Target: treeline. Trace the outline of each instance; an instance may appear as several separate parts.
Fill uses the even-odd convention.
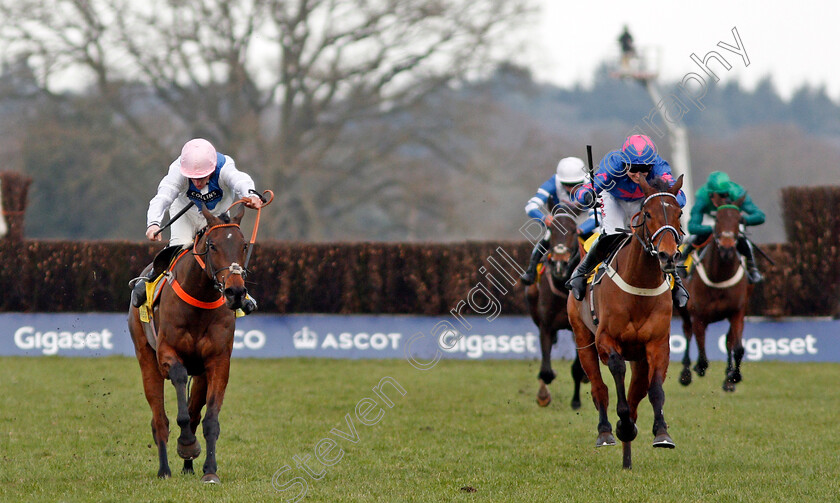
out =
[[[594,146],[596,160],[621,144],[625,132],[650,112],[651,102],[640,85],[612,79],[603,67],[591,87],[566,89],[535,83],[526,69],[504,64],[487,79],[437,89],[405,108],[362,123],[350,120],[328,150],[319,150],[296,166],[283,163],[268,146],[279,148],[280,141],[266,140],[259,143],[271,152],[262,155],[245,141],[219,140],[219,149],[233,155],[239,167],[253,175],[259,187],[273,189],[278,196],[273,209],[264,215],[265,238],[276,240],[332,242],[341,241],[409,241],[516,240],[524,217],[523,204],[553,171],[559,157],[584,154],[586,143]],[[176,129],[153,89],[138,83],[121,83],[119,98],[141,124],[149,124],[165,148],[153,148],[138,135],[134,123],[115,113],[97,89],[49,96],[40,91],[28,66],[6,66],[0,78],[0,149],[6,167],[33,177],[31,204],[26,215],[29,235],[36,238],[142,240],[148,199],[187,135],[218,135],[201,129]],[[779,192],[784,185],[834,183],[835,173],[829,167],[838,154],[840,107],[822,88],[803,87],[789,100],[782,100],[768,78],[750,92],[735,82],[708,87],[705,110],[687,113],[695,186],[699,186],[710,171],[725,170],[750,191],[755,202],[768,214],[767,224],[754,230],[757,242],[783,242]],[[270,139],[276,124],[265,119],[254,125]],[[664,156],[670,155],[667,140],[656,140]],[[269,108],[264,113],[268,118],[281,111]]]
[[[255,250],[247,285],[264,313],[366,313],[444,315],[473,299],[482,306],[495,301],[503,314],[525,314],[527,310],[521,285],[514,284],[519,268],[526,263],[531,248],[527,242],[484,241],[446,244],[378,243],[350,243],[336,244],[260,242]],[[95,242],[43,241],[19,239],[20,233],[0,240],[0,276],[0,311],[71,312],[103,311],[116,312],[127,310],[129,296],[128,281],[150,262],[160,245],[119,242]],[[759,258],[767,280],[755,289],[748,314],[766,316],[840,316],[840,212],[827,210],[840,208],[840,187],[822,188],[793,188],[784,190],[785,212],[791,242],[763,247],[775,266]],[[4,204],[20,204],[22,187],[15,189],[8,174],[2,176]],[[7,206],[12,220],[23,217],[20,210]]]

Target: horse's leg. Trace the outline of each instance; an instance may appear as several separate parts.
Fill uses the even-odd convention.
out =
[[[599,435],[596,441],[596,447],[616,445],[615,439],[612,434],[612,427],[608,419],[607,410],[609,402],[608,390],[603,381],[600,370],[600,363],[594,342],[595,336],[578,317],[570,314],[569,320],[572,325],[577,347],[577,353],[581,366],[590,382],[592,399],[599,414],[598,431]]]
[[[654,438],[653,447],[668,448],[674,448],[675,444],[668,433],[663,411],[665,397],[663,385],[667,374],[669,359],[669,349],[667,340],[662,344],[648,344],[646,350],[649,369],[648,380],[649,380],[648,397],[654,412],[653,432]]]
[[[706,353],[706,346],[705,342],[707,325],[706,321],[700,320],[698,316],[694,316],[692,320],[692,327],[698,350],[697,362],[694,368],[695,371],[699,377],[703,377],[709,365]]]
[[[581,383],[585,377],[585,373],[581,364],[580,357],[577,353],[575,359],[571,367],[571,372],[574,384],[574,390],[571,405],[572,409],[576,410],[581,407],[580,392]]]
[[[630,442],[637,436],[637,429],[630,417],[630,408],[626,397],[625,386],[626,363],[623,357],[619,354],[615,348],[605,344],[605,349],[607,353],[607,365],[614,379],[616,387],[617,403],[617,414],[619,418],[616,427],[616,436],[623,442]]]
[[[691,318],[687,309],[685,307],[681,308],[677,308],[682,319],[682,324],[686,343],[684,356],[682,360],[683,369],[680,375],[679,382],[685,386],[690,385],[692,378],[690,367],[691,362],[690,355],[690,343],[693,335]],[[699,351],[699,342],[698,344],[698,353]]]
[[[723,387],[723,391],[735,391],[735,384],[739,383],[742,379],[740,371],[740,366],[744,353],[744,349],[742,339],[744,324],[744,316],[745,312],[743,310],[730,318],[730,327],[727,336],[727,347],[728,361],[727,372]]]
[[[219,483],[219,478],[216,474],[217,469],[216,456],[216,443],[220,433],[219,415],[229,377],[230,363],[230,356],[226,355],[205,363],[207,380],[207,409],[202,425],[207,448],[206,458],[203,468],[204,475],[201,480],[210,483]]]
[[[630,383],[627,394],[627,399],[630,412],[630,417],[634,424],[637,422],[638,412],[638,405],[644,397],[648,394],[649,384],[649,368],[646,360],[631,361],[631,368],[632,374]]]
[[[555,378],[556,374],[551,367],[551,351],[553,343],[556,339],[556,331],[552,331],[548,324],[544,322],[540,324],[541,362],[540,371],[538,375],[540,386],[537,397],[538,406],[545,407],[551,403],[551,397],[547,387]]]
[[[201,448],[190,426],[190,417],[188,405],[186,386],[187,388],[188,374],[187,369],[181,361],[174,358],[174,356],[169,356],[164,359],[164,366],[168,366],[168,375],[175,388],[176,392],[178,412],[176,421],[180,428],[181,433],[177,441],[177,452],[182,459],[195,459],[201,453]]]
[[[201,421],[201,411],[206,402],[207,386],[206,374],[201,374],[193,378],[188,407],[190,418],[190,428],[194,436]],[[193,459],[185,459],[182,473],[187,474],[194,474],[193,463]]]
[[[159,470],[157,474],[159,478],[167,478],[171,476],[167,453],[167,444],[169,436],[169,421],[165,413],[164,398],[164,378],[159,372],[154,352],[150,346],[146,345],[141,348],[137,348],[137,357],[140,365],[145,395],[152,411],[153,417],[151,423],[153,438],[158,449],[159,461]]]

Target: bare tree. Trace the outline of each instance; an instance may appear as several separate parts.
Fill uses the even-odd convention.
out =
[[[53,93],[72,76],[83,75],[139,140],[166,164],[187,136],[205,136],[217,143],[218,149],[233,154],[242,168],[255,174],[261,186],[275,189],[278,198],[268,225],[274,237],[323,239],[329,237],[337,216],[374,201],[385,214],[409,204],[404,196],[406,176],[391,165],[401,148],[417,139],[408,112],[430,94],[462,78],[480,75],[515,48],[511,36],[533,11],[532,0],[231,0],[0,0],[0,12],[5,20],[0,29],[4,58],[27,57],[44,92]],[[165,119],[149,110],[165,110]]]

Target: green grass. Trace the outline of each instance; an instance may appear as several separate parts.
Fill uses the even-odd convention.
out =
[[[173,429],[169,449],[173,478],[157,480],[157,457],[150,433],[150,411],[143,395],[136,359],[13,358],[0,359],[0,501],[285,501],[292,494],[276,492],[271,484],[273,474],[286,464],[293,468],[277,479],[281,485],[298,475],[308,479],[307,502],[559,501],[694,502],[838,501],[840,389],[837,385],[838,364],[744,363],[744,380],[733,395],[722,392],[723,363],[713,362],[708,374],[685,389],[677,383],[679,366],[672,366],[666,386],[666,415],[677,449],[652,449],[652,414],[648,401],[642,403],[632,471],[621,470],[621,447],[594,449],[597,417],[587,393],[581,411],[570,410],[569,362],[555,362],[560,378],[551,387],[555,401],[545,410],[535,405],[537,362],[511,361],[465,362],[443,361],[430,371],[418,371],[402,360],[356,361],[297,359],[269,360],[235,360],[222,414],[218,455],[220,486],[200,485],[198,476],[183,476],[174,446],[178,431],[171,385],[167,382],[168,412]],[[363,397],[377,398],[371,389],[385,376],[393,377],[407,392],[403,398],[391,388],[385,388],[394,405],[375,426],[366,426],[353,419],[359,439],[355,444],[329,433],[333,427],[348,431],[344,418]],[[319,481],[307,477],[295,465],[294,456],[313,455],[317,442],[333,437],[344,454],[337,464],[325,468],[312,458],[308,465],[325,472]],[[470,493],[460,490],[468,485],[477,491]],[[614,404],[609,418],[615,423]]]

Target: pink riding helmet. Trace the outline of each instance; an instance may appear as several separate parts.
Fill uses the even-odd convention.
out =
[[[651,164],[656,154],[656,147],[652,140],[647,135],[632,135],[627,138],[621,150],[628,156],[632,164]]]
[[[185,177],[194,179],[203,178],[211,174],[216,169],[217,157],[216,150],[210,142],[204,139],[198,138],[187,142],[182,149],[180,159],[180,173]]]

